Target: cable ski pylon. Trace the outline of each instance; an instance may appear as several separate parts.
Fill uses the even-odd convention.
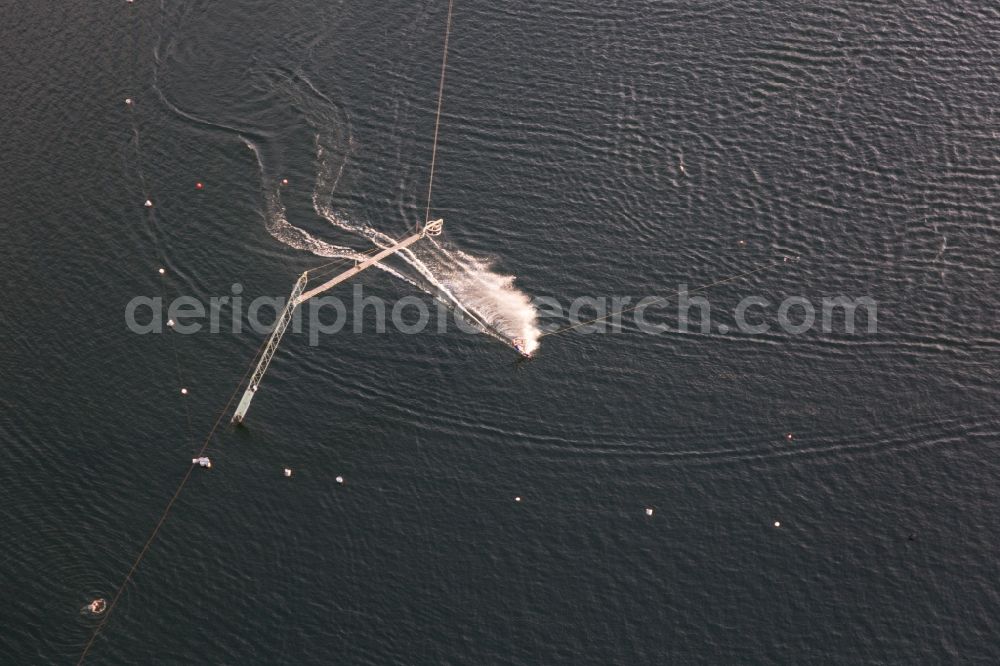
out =
[[[231,420],[235,424],[243,423],[252,400],[255,395],[297,307],[311,298],[327,291],[390,256],[406,248],[426,236],[437,236],[442,232],[443,220],[439,219],[426,223],[420,231],[402,240],[327,281],[307,291],[305,289],[309,279],[309,271],[302,273],[294,285],[287,303],[278,318],[262,354]]]
[[[134,578],[143,559],[147,555],[194,471],[205,457],[219,428],[248,377],[249,381],[232,419],[234,423],[243,423],[253,397],[258,389],[297,307],[308,299],[331,288],[426,236],[440,235],[443,225],[442,219],[430,220],[431,198],[442,109],[448,43],[451,27],[454,0],[448,0],[448,9],[432,149],[426,206],[423,227],[416,233],[356,264],[353,268],[306,292],[310,273],[329,267],[330,263],[305,272],[296,281],[289,299],[265,345],[261,346],[250,361],[248,368],[227,400],[220,408],[197,453],[185,470],[177,487],[126,574],[114,593],[81,651],[77,664],[83,664],[116,607],[127,586]],[[138,150],[139,127],[135,113],[134,99],[128,96],[124,101],[131,114],[131,125],[138,162],[137,172],[145,199],[146,214],[150,222],[154,222],[153,194],[147,184],[142,168],[142,160]],[[178,377],[182,381],[185,376],[177,359]],[[202,181],[197,181],[195,187],[199,191],[204,187]],[[185,404],[189,430],[191,426],[190,415]],[[187,388],[182,386],[181,395],[187,395]],[[131,81],[130,89],[135,88],[135,82]],[[158,274],[166,275],[162,267]],[[130,33],[136,35],[134,28]]]
[[[292,318],[299,299],[308,281],[308,272],[304,272],[297,280],[290,294],[289,299],[277,320],[273,331],[266,345],[258,363],[251,377],[247,388],[242,397],[232,418],[232,423],[242,423],[246,413],[264,375]]]

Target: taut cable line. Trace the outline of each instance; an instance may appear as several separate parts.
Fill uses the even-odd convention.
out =
[[[428,187],[426,212],[423,227],[415,234],[387,249],[377,247],[360,254],[358,259],[347,258],[334,260],[307,270],[300,278],[303,287],[307,277],[316,278],[330,271],[332,266],[341,266],[351,261],[355,261],[355,267],[347,273],[360,270],[376,263],[383,257],[400,250],[423,237],[436,235],[441,232],[442,220],[430,221],[431,200],[442,105],[448,46],[452,20],[453,0],[449,1],[440,80]],[[175,491],[166,505],[154,527],[110,601],[100,620],[91,633],[77,661],[78,666],[83,663],[109,619],[125,589],[138,569],[141,562],[149,551],[198,463],[192,462],[187,468]],[[211,443],[216,431],[260,359],[266,354],[266,348],[274,342],[270,339],[264,341],[254,355],[246,371],[213,423],[201,445],[197,458],[203,457]],[[343,279],[343,274],[303,295],[307,298]],[[153,212],[140,163],[139,174],[147,199],[146,206],[152,218]],[[175,360],[180,380],[182,375],[175,347]],[[133,116],[133,130],[138,143],[138,137]],[[132,98],[125,101],[132,111]],[[186,417],[190,428],[190,413]],[[134,56],[138,48],[133,48]]]
[[[430,220],[431,203],[432,199],[433,181],[435,172],[437,147],[443,100],[443,95],[447,63],[449,41],[452,22],[453,0],[449,0],[448,13],[446,23],[446,28],[438,94],[438,98],[434,132],[432,150],[424,224],[426,225]]]
[[[196,466],[195,462],[191,463],[188,467],[172,497],[167,504],[155,526],[126,575],[117,589],[100,621],[94,629],[78,660],[77,665],[82,664],[98,636],[110,617],[125,588],[138,568],[165,522],[170,512]],[[202,457],[209,447],[212,437],[235,399],[241,386],[249,375],[264,345],[262,343],[242,378],[222,409],[208,432],[196,457]]]

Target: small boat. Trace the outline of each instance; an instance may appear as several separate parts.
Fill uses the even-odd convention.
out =
[[[514,348],[524,357],[530,357],[531,353],[526,350],[526,346],[524,340],[521,338],[513,338],[513,344]]]

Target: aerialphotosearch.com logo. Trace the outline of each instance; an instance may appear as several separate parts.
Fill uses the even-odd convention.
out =
[[[869,297],[852,298],[841,296],[813,299],[793,295],[776,304],[761,296],[746,296],[734,308],[729,323],[718,323],[713,327],[711,303],[705,295],[692,295],[683,283],[674,294],[639,298],[580,296],[567,303],[551,295],[532,298],[533,314],[527,304],[514,306],[517,311],[497,313],[497,319],[489,323],[505,333],[508,327],[513,338],[523,336],[535,313],[538,327],[543,333],[567,329],[580,334],[611,333],[634,329],[646,334],[686,333],[695,329],[705,335],[714,331],[723,334],[760,335],[777,330],[789,335],[799,335],[818,328],[824,333],[856,334],[858,320],[862,320],[867,334],[877,333],[877,303]],[[305,321],[310,346],[319,345],[321,336],[342,333],[350,320],[352,333],[385,333],[390,325],[402,334],[449,331],[452,324],[462,333],[482,333],[482,329],[460,310],[433,299],[408,295],[389,303],[376,295],[365,295],[362,284],[355,284],[348,301],[332,294],[310,298],[294,310],[290,329],[293,334],[302,334]],[[269,334],[287,303],[287,297],[257,296],[244,306],[243,287],[236,282],[228,295],[210,297],[207,303],[192,296],[181,296],[165,304],[161,297],[137,296],[125,304],[125,322],[128,330],[138,334],[161,333],[168,329],[180,334],[243,332],[245,323],[254,333]]]

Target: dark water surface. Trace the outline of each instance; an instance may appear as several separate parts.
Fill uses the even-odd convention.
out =
[[[313,348],[299,335],[286,340],[243,430],[221,429],[210,448],[214,469],[195,472],[89,655],[93,663],[923,663],[1000,661],[998,325],[1000,10],[983,2],[496,2],[457,0],[434,201],[450,245],[490,259],[532,296],[644,296],[712,282],[790,255],[799,259],[710,290],[713,312],[728,326],[740,298],[869,296],[878,302],[878,332],[764,333],[567,334],[544,339],[537,360],[516,366],[512,350],[481,334],[342,333]],[[283,197],[290,223],[346,244],[312,209],[318,132],[350,155],[334,198],[342,212],[397,238],[422,217],[446,3],[343,0],[22,3],[0,0],[5,64],[0,68],[2,131],[0,417],[2,518],[0,656],[5,663],[73,663],[96,622],[79,611],[91,597],[113,595],[262,338],[259,334],[137,335],[124,328],[124,305],[136,295],[224,295],[238,281],[247,296],[286,294],[297,274],[322,260],[278,242],[265,228],[261,179],[289,178]],[[365,288],[392,301],[417,290],[381,272],[370,273]],[[156,200],[154,223],[141,205],[147,195]],[[260,147],[262,170],[240,136]]]

